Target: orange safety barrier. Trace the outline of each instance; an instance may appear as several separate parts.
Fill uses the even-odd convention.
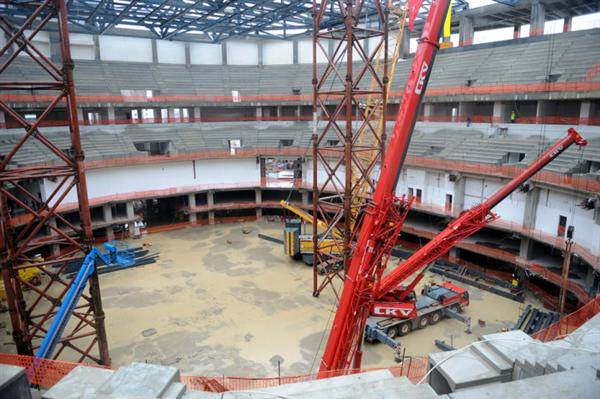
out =
[[[576,311],[561,319],[548,327],[533,334],[532,337],[545,342],[560,339],[571,333],[600,312],[600,294]]]
[[[26,369],[30,384],[38,385],[44,388],[48,388],[52,386],[76,367],[80,365],[92,367],[107,368],[96,364],[86,363],[79,363],[55,360],[43,359],[36,359],[32,356],[18,355],[14,354],[0,353],[0,363],[10,365],[19,366]]]
[[[293,383],[315,380],[316,374],[270,377],[258,377],[206,376],[181,376],[181,381],[191,390],[218,392],[257,389]],[[79,365],[102,368],[109,368],[95,364],[83,363],[76,363],[56,360],[42,359],[35,359],[34,357],[14,354],[0,353],[0,364],[19,366],[26,369],[30,383],[48,389],[57,383],[72,370]],[[419,382],[428,371],[428,357],[407,357],[399,366],[387,368],[395,377],[406,376],[414,383]],[[329,377],[334,377],[347,374],[347,371],[331,371]],[[353,372],[362,372],[378,370],[383,368],[358,369]]]

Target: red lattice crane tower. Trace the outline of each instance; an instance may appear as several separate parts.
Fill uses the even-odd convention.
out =
[[[450,0],[436,0],[431,3],[429,11],[407,81],[393,131],[386,151],[378,181],[372,199],[365,212],[360,226],[360,230],[344,282],[343,289],[326,347],[320,364],[319,377],[327,377],[331,371],[338,370],[344,371],[360,367],[362,355],[362,339],[366,320],[370,312],[373,301],[374,289],[380,279],[385,267],[385,260],[397,240],[397,235],[389,235],[390,226],[399,231],[410,204],[403,199],[394,197],[395,186],[405,158],[410,140],[439,45],[439,40],[445,16],[450,4]],[[414,1],[409,5],[410,15],[414,18],[423,1]]]
[[[23,17],[19,26],[5,15],[0,15],[0,29],[9,38],[0,51],[0,109],[21,127],[13,133],[14,147],[0,158],[0,264],[10,315],[13,337],[19,354],[32,355],[44,336],[72,280],[63,274],[67,263],[81,260],[92,244],[93,238],[84,167],[84,155],[81,145],[69,39],[66,4],[64,0],[11,2],[4,4]],[[77,361],[91,361],[103,364],[110,364],[98,278],[95,272],[90,279],[89,293],[84,295],[72,313],[72,321],[60,341],[54,356]],[[53,96],[34,120],[25,118],[14,109],[4,95],[13,92],[44,93]],[[38,128],[58,106],[64,106],[68,121],[70,148],[57,144],[52,135],[41,132]],[[44,29],[50,29],[50,25],[57,26],[60,64],[49,59],[33,40]],[[25,55],[39,68],[45,79],[16,81],[8,76],[7,70],[18,67],[17,55]],[[21,165],[17,159],[34,141],[36,146],[42,146],[50,158],[45,164]],[[78,221],[62,216],[68,198],[77,198]],[[19,272],[26,269],[35,269],[41,278],[41,285],[36,286]],[[36,260],[36,254],[41,254],[44,260]]]

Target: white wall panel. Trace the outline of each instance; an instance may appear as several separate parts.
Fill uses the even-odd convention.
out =
[[[190,43],[190,59],[191,64],[198,65],[222,65],[222,48],[221,44],[197,43]]]
[[[600,255],[600,226],[594,220],[594,211],[583,209],[580,205],[585,198],[583,197],[577,197],[570,194],[545,189],[541,189],[536,214],[535,229],[542,232],[553,236],[557,234],[560,215],[567,217],[567,226],[571,225],[575,226],[574,237],[575,242],[589,249],[596,255]]]
[[[141,192],[147,192],[150,196],[152,191],[170,189],[179,189],[199,187],[204,188],[230,186],[243,183],[248,184],[258,184],[260,180],[260,168],[254,159],[225,159],[221,160],[195,160],[195,179],[193,161],[172,162],[157,164],[130,166],[87,170],[86,174],[88,185],[88,195],[90,199],[105,198]],[[46,181],[44,185],[44,196],[48,196],[56,186],[55,182]],[[65,203],[76,203],[76,194],[73,190],[67,195]]]
[[[278,65],[293,64],[293,41],[268,40],[264,40],[263,43],[263,65]]]
[[[157,48],[158,62],[168,64],[185,64],[185,43],[183,42],[173,41],[157,40]]]
[[[152,44],[150,39],[129,37],[113,36],[100,36],[99,38],[100,56],[102,60],[115,61],[146,62],[152,62]]]
[[[313,60],[313,54],[312,39],[303,39],[298,41],[298,64],[312,64]],[[319,47],[317,50],[317,63],[326,63],[327,59],[325,55]],[[328,49],[327,42],[322,40],[322,42],[326,51]]]
[[[230,65],[258,65],[258,43],[251,41],[243,41],[231,40],[227,42],[227,63]]]

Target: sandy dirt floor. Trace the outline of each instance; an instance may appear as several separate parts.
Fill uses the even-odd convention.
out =
[[[156,264],[101,275],[101,284],[110,351],[114,368],[133,361],[144,361],[179,367],[184,375],[272,376],[277,375],[277,361],[281,362],[281,375],[312,373],[316,371],[335,308],[333,291],[327,290],[318,298],[312,297],[312,268],[284,256],[282,246],[258,238],[258,232],[279,238],[282,234],[282,223],[259,222],[197,227],[149,235],[139,240],[129,240],[131,246],[150,244],[150,250],[161,252]],[[469,286],[471,304],[465,312],[473,319],[472,334],[465,334],[463,324],[453,320],[446,320],[422,330],[414,331],[400,340],[408,355],[424,355],[437,350],[432,340],[441,339],[458,347],[473,341],[483,334],[496,332],[514,323],[524,305]],[[363,367],[394,366],[393,352],[387,346],[366,344]],[[10,335],[2,335],[2,351],[14,352]],[[423,281],[442,280],[440,276],[428,275]],[[3,313],[0,320],[9,326],[8,314]],[[479,325],[478,320],[486,321],[484,326]]]

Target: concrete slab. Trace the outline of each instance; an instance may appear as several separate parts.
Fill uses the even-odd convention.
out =
[[[370,382],[393,379],[394,377],[389,370],[378,370],[370,372],[323,379],[283,385],[274,387],[264,388],[256,391],[268,393],[275,393],[288,396],[299,393],[305,393],[336,388],[351,385],[362,384],[366,382]]]
[[[488,345],[506,361],[511,364],[514,363],[515,359],[521,355],[522,355],[522,351],[534,345],[531,345],[532,338],[521,330],[510,330],[512,331],[484,335],[483,339],[486,343]]]
[[[161,397],[161,399],[181,399],[185,393],[186,391],[186,385],[182,383],[176,382],[170,385],[165,392]]]
[[[471,386],[503,381],[505,377],[471,348],[468,349],[460,351],[452,351],[435,353],[429,354],[429,363],[432,365],[439,365],[436,369],[446,380],[452,392],[453,391]]]
[[[94,399],[98,388],[108,380],[115,371],[101,368],[82,366],[78,366],[56,384],[43,394],[43,399]]]
[[[179,370],[174,367],[142,363],[132,363],[128,365],[120,368],[103,384],[98,389],[98,397],[107,397],[114,398],[129,397],[160,398],[167,390],[172,383],[179,382],[180,377]]]
[[[553,399],[577,398],[580,399],[597,399],[600,392],[600,380],[596,378],[595,370],[591,368],[585,368],[576,370],[562,372],[541,376],[499,384],[491,384],[475,388],[466,389],[456,392],[447,395],[452,399],[518,398],[521,399],[536,399],[540,398]]]
[[[437,399],[437,395],[433,391],[428,385],[413,385],[412,382],[405,377],[396,378],[373,381],[366,381],[362,383],[331,387],[323,389],[317,389],[308,391],[298,392],[292,394],[280,392],[277,390],[269,392],[261,392],[257,390],[253,392],[230,392],[223,394],[223,399],[271,399],[275,397],[290,399],[360,399],[364,398],[375,399],[409,399],[413,398],[426,399]],[[283,386],[276,388],[283,388]]]
[[[223,394],[219,393],[209,392],[199,391],[186,391],[182,397],[182,399],[221,399]]]
[[[472,349],[477,353],[485,360],[495,369],[503,375],[508,375],[512,374],[512,364],[509,362],[495,351],[485,342],[477,342],[473,344]]]
[[[29,382],[25,370],[25,368],[16,366],[2,364],[0,367],[0,398],[8,398],[31,399],[31,393],[29,387]]]

